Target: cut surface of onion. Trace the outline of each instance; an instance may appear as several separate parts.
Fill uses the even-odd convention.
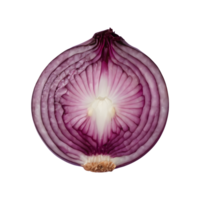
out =
[[[38,132],[45,143],[56,155],[69,163],[80,166],[83,166],[85,170],[96,172],[106,172],[129,164],[137,160],[148,152],[155,144],[163,132],[167,119],[169,107],[168,93],[166,85],[162,75],[155,63],[143,53],[139,50],[129,45],[124,39],[113,32],[111,29],[96,33],[90,40],[65,51],[58,56],[44,69],[35,86],[32,98],[32,114],[34,122]]]

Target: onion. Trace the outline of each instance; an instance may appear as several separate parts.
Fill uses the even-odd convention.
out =
[[[35,87],[32,98],[32,114],[35,125],[41,137],[47,146],[58,156],[69,163],[80,166],[83,166],[85,170],[97,172],[106,172],[129,164],[137,160],[149,151],[155,144],[161,135],[165,126],[168,114],[169,104],[167,89],[163,78],[158,68],[153,61],[139,50],[131,46],[122,38],[109,29],[95,34],[91,39],[81,44],[71,48],[62,53],[52,61],[44,70],[38,80]]]

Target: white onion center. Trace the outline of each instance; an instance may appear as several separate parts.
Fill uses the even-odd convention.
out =
[[[103,135],[104,129],[107,123],[109,123],[112,117],[114,117],[115,113],[115,109],[113,104],[111,100],[107,97],[98,97],[93,101],[88,109],[88,116],[93,117],[93,118],[96,122],[97,127],[98,131],[101,136]]]

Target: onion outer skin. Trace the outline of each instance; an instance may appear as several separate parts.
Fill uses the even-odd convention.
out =
[[[129,155],[114,157],[107,155],[102,154],[95,156],[88,156],[81,152],[76,150],[73,151],[73,157],[75,158],[70,160],[68,156],[57,148],[55,144],[50,138],[47,131],[40,114],[41,110],[41,98],[44,92],[43,89],[45,85],[48,78],[52,73],[63,61],[72,56],[76,54],[76,49],[79,46],[90,44],[94,40],[91,38],[75,46],[76,48],[70,48],[67,51],[63,52],[57,56],[48,63],[44,70],[42,70],[41,74],[34,87],[32,91],[30,106],[31,108],[31,117],[34,124],[34,127],[39,138],[42,143],[49,152],[57,158],[65,163],[78,167],[82,166],[83,170],[87,171],[103,173],[112,172],[116,170],[127,166],[139,161],[151,152],[159,142],[162,138],[166,130],[171,110],[171,99],[169,93],[168,86],[160,71],[161,70],[149,55],[148,55],[137,48],[132,46],[125,41],[123,41],[125,45],[121,45],[120,48],[126,53],[130,54],[140,61],[143,65],[147,66],[153,75],[156,80],[160,96],[160,115],[158,122],[159,126],[154,132],[146,143],[138,148],[136,152]],[[96,167],[99,171],[92,170],[86,167],[89,164],[94,163],[92,168]],[[83,52],[86,50],[79,47],[79,53]],[[109,170],[106,169],[106,166],[112,166]],[[88,46],[87,51],[92,47]],[[102,167],[104,162],[105,169]],[[116,42],[116,46],[120,46]],[[98,163],[100,164],[100,168],[98,167]]]

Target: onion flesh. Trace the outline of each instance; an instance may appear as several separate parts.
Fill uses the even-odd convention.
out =
[[[131,46],[122,38],[109,29],[95,34],[90,40],[69,49],[57,56],[44,70],[38,80],[34,89],[32,100],[32,114],[34,122],[38,132],[45,143],[53,153],[69,163],[76,165],[81,166],[90,171],[101,172],[111,171],[116,168],[122,167],[135,161],[147,153],[155,144],[161,135],[165,126],[167,119],[169,107],[167,88],[162,75],[155,63],[143,53],[139,50]]]

